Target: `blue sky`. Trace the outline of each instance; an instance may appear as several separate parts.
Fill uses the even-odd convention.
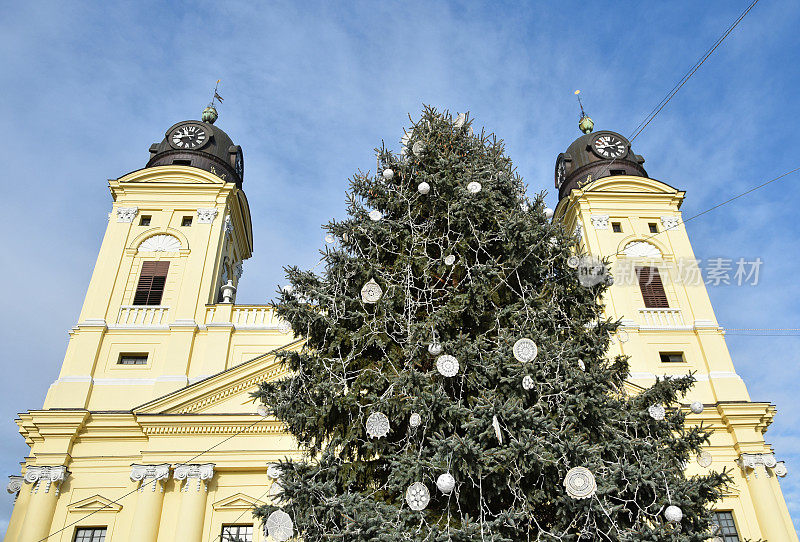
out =
[[[722,2],[269,2],[5,3],[0,21],[0,86],[2,93],[3,192],[0,209],[7,302],[0,316],[5,381],[0,398],[0,473],[17,474],[27,449],[13,422],[17,412],[41,406],[48,385],[57,377],[70,327],[75,324],[111,207],[106,180],[145,166],[149,147],[175,122],[199,116],[217,79],[222,78],[219,126],[245,149],[245,187],[252,209],[256,252],[246,265],[238,302],[262,303],[272,298],[285,264],[313,267],[322,243],[321,223],[344,214],[345,180],[358,169],[374,169],[374,149],[384,139],[394,149],[410,114],[417,117],[423,102],[455,111],[470,110],[477,123],[499,134],[532,193],[549,189],[548,202],[554,207],[553,160],[579,135],[574,90],[579,88],[597,128],[629,133],[747,5],[739,0]],[[651,176],[687,191],[685,217],[800,165],[796,142],[800,6],[791,0],[763,0],[633,144]],[[697,258],[763,259],[759,285],[709,288],[719,321],[728,328],[800,328],[797,206],[798,173],[687,224]],[[800,525],[800,378],[796,369],[800,337],[728,337],[736,369],[744,378],[754,401],[773,401],[780,412],[766,436],[790,471],[781,483],[795,521]],[[4,530],[13,497],[0,501],[0,532]]]

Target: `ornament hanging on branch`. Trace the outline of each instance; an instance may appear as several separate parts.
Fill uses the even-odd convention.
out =
[[[274,480],[279,478],[282,474],[282,470],[278,464],[270,464],[267,471],[267,475]]]
[[[393,179],[394,175],[394,171],[388,168],[383,170],[382,175],[383,179],[388,181],[389,180]]]
[[[678,523],[682,520],[683,516],[682,510],[677,506],[671,505],[666,508],[664,512],[664,516],[667,521],[671,523]]]
[[[269,412],[268,408],[264,404],[260,404],[259,406],[258,404],[257,411],[258,415],[264,417],[268,416]]]
[[[457,129],[462,129],[466,122],[466,114],[464,113],[459,113],[455,122],[454,123],[454,127]]]
[[[534,341],[528,338],[521,338],[514,343],[513,350],[513,354],[516,360],[522,363],[532,362],[538,356],[538,349]]]
[[[417,156],[421,155],[425,148],[425,144],[421,141],[417,141],[413,144],[412,148],[412,152]]]
[[[422,181],[424,182],[419,183],[418,187],[417,188],[418,192],[423,195],[427,195],[430,191],[430,185],[426,182]]]
[[[666,412],[664,406],[660,404],[655,404],[648,407],[648,413],[654,420],[659,421],[664,420]]]
[[[474,194],[480,192],[482,188],[482,184],[476,181],[473,181],[469,183],[468,182],[467,189],[469,192]]]
[[[554,216],[554,212],[553,209],[549,208],[545,208],[544,211],[544,212],[546,219],[550,220]]]
[[[700,401],[693,401],[690,405],[690,409],[693,413],[698,414],[702,413],[704,410],[704,406],[702,402]]]
[[[362,301],[367,304],[373,304],[380,300],[383,292],[380,286],[374,279],[370,279],[362,288],[361,293]]]
[[[438,356],[442,351],[442,347],[440,343],[434,341],[428,345],[428,351],[431,355]]]
[[[289,539],[294,535],[293,522],[290,516],[282,510],[275,510],[270,514],[265,523],[265,536],[270,536],[277,542],[284,542]]]
[[[325,242],[329,244],[335,243],[334,242],[334,236],[331,234],[327,234],[325,237]]]
[[[522,384],[523,389],[528,390],[532,389],[534,385],[534,381],[530,375],[527,375],[523,377]]]
[[[501,429],[499,421],[496,415],[494,415],[492,419],[492,424],[495,434],[496,437],[501,445],[503,444],[502,432]]]
[[[388,417],[384,414],[380,412],[374,412],[366,419],[366,431],[370,438],[381,438],[385,436],[389,433],[390,426]]]
[[[573,467],[567,473],[564,479],[563,483],[569,496],[575,499],[583,499],[588,498],[594,495],[597,489],[595,477],[591,471],[584,467]]]
[[[438,372],[446,377],[453,377],[459,372],[459,363],[457,359],[451,355],[446,354],[438,357],[436,363]]]
[[[382,213],[377,210],[373,210],[369,212],[369,219],[375,222],[380,221],[383,217]]]
[[[697,463],[702,467],[706,468],[710,466],[713,462],[713,458],[711,454],[707,451],[702,451],[697,457]]]
[[[406,492],[406,502],[412,510],[419,511],[425,509],[430,501],[430,494],[428,489],[422,482],[415,482],[409,486]]]
[[[573,269],[577,268],[578,267],[580,263],[580,259],[577,255],[572,255],[568,257],[567,262],[567,266]]]
[[[416,428],[420,426],[422,421],[421,417],[422,416],[418,413],[415,412],[410,415],[409,422],[409,426],[413,428]]]
[[[444,263],[449,266],[455,265],[454,264],[456,260],[456,256],[452,254],[450,254],[444,258]]]
[[[437,479],[436,484],[438,489],[445,495],[450,495],[455,487],[455,480],[453,476],[448,472],[440,475]]]
[[[578,362],[579,368],[584,371],[586,370],[586,367],[584,361],[581,359],[579,359]]]

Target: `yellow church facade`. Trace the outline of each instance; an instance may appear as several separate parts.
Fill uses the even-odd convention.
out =
[[[204,113],[203,121],[186,121],[169,128],[162,143],[153,145],[147,167],[108,182],[114,204],[78,322],[72,330],[61,372],[48,391],[43,408],[20,413],[17,424],[31,451],[7,485],[15,504],[5,540],[25,542],[182,542],[269,541],[252,515],[252,508],[269,500],[273,482],[271,463],[296,452],[296,442],[274,421],[260,414],[250,396],[260,382],[285,375],[273,352],[303,345],[268,305],[238,305],[235,300],[242,264],[253,252],[253,232],[243,182],[242,150]],[[606,315],[623,320],[612,351],[631,356],[631,392],[658,376],[695,372],[698,381],[687,401],[701,401],[703,409],[689,420],[715,428],[707,453],[686,468],[689,474],[728,467],[736,482],[717,508],[723,542],[761,538],[770,542],[798,541],[778,481],[788,472],[763,437],[776,412],[775,405],[751,401],[744,383],[736,372],[703,282],[680,279],[675,270],[695,257],[679,211],[685,193],[647,176],[632,154],[616,161],[630,167],[598,171],[609,159],[587,159],[584,142],[559,158],[556,175],[561,199],[553,217],[578,233],[585,253],[609,258],[616,278],[606,297]],[[642,269],[660,280],[661,290],[641,281]]]

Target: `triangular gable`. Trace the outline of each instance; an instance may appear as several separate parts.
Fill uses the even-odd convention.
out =
[[[200,413],[240,413],[255,411],[250,393],[255,390],[260,382],[276,379],[288,374],[287,369],[274,357],[278,351],[299,349],[305,341],[301,339],[263,355],[245,362],[132,409],[135,414],[177,414]]]
[[[70,512],[113,512],[115,513],[121,511],[122,507],[123,506],[98,494],[68,505],[67,508]]]
[[[241,493],[236,494],[213,503],[213,510],[249,510],[265,504],[265,502]]]

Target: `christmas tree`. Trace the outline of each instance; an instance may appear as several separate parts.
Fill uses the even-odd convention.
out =
[[[604,265],[580,254],[576,237],[550,218],[541,194],[530,200],[500,139],[471,130],[472,120],[427,108],[403,138],[402,154],[376,148],[379,165],[376,175],[358,173],[351,179],[347,199],[348,219],[327,223],[329,247],[323,252],[324,271],[320,275],[290,267],[276,310],[306,342],[302,350],[278,353],[292,376],[262,384],[256,395],[306,452],[302,460],[283,460],[274,472],[277,479],[272,503],[257,510],[275,541],[297,535],[305,541],[470,541],[515,542],[531,540],[700,541],[710,536],[710,506],[730,480],[725,472],[686,477],[683,466],[708,442],[708,430],[686,426],[681,402],[694,382],[692,376],[660,379],[650,388],[631,393],[626,387],[628,360],[606,354],[619,325],[604,316],[601,296],[611,281]]]

